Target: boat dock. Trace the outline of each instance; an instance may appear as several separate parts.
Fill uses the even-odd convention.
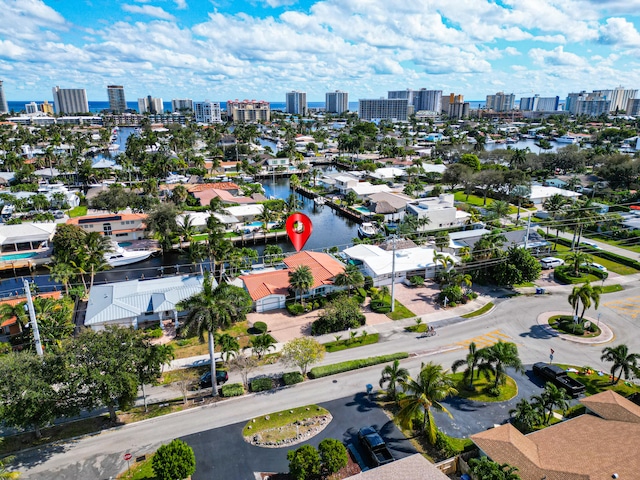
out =
[[[328,206],[340,214],[358,223],[369,221],[367,217],[350,208],[346,208],[326,197],[322,197],[318,194],[304,187],[300,186],[295,189],[296,192],[305,197],[310,199],[323,198],[324,200],[324,205]]]

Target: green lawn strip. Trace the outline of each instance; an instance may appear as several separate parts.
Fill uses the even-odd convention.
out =
[[[253,435],[269,429],[276,428],[291,424],[299,420],[303,420],[312,416],[320,416],[330,414],[327,410],[316,405],[305,406],[273,413],[255,418],[247,422],[243,429],[243,436]]]
[[[359,336],[353,339],[344,339],[337,341],[328,342],[323,344],[325,347],[326,351],[330,353],[347,349],[354,348],[377,343],[379,340],[379,333],[369,334],[365,336]]]
[[[602,292],[603,294],[608,293],[612,293],[622,291],[625,289],[619,284],[615,284],[613,285],[605,285],[604,287],[600,287],[602,288]]]
[[[407,308],[397,300],[395,300],[394,307],[394,311],[386,314],[390,319],[394,320],[398,320],[415,317],[416,315]]]
[[[612,272],[622,275],[628,275],[638,273],[640,270],[600,256],[598,256],[597,249],[593,251],[587,252],[592,258],[592,262],[602,265]],[[571,251],[570,247],[562,244],[557,244],[553,253],[554,256],[565,259],[566,257]],[[552,242],[552,239],[548,240]]]
[[[472,318],[483,314],[487,312],[493,308],[494,306],[493,302],[489,302],[478,310],[471,312],[467,314],[461,315],[462,318]]]
[[[616,385],[612,384],[610,378],[609,365],[602,369],[603,375],[598,375],[598,370],[587,366],[578,366],[563,364],[555,364],[563,369],[574,368],[580,372],[590,369],[593,373],[589,375],[569,372],[568,375],[573,378],[578,380],[585,385],[587,395],[593,395],[606,390],[612,390],[621,395],[627,397],[634,393],[640,393],[640,387],[630,382],[627,382],[623,377]]]
[[[384,363],[390,362],[394,360],[408,358],[409,354],[406,352],[399,352],[399,353],[353,360],[322,366],[312,368],[308,374],[309,378],[314,379],[354,370]]]
[[[474,378],[473,384],[474,386],[474,391],[468,390],[468,381],[463,381],[463,373],[459,372],[451,375],[456,385],[459,397],[478,402],[500,402],[509,400],[513,398],[517,395],[518,391],[517,385],[514,379],[508,376],[506,378],[506,383],[499,386],[500,391],[500,395],[496,397],[486,394],[485,391],[494,386],[495,379],[492,375],[488,381],[482,376],[479,378]]]
[[[522,282],[524,283],[512,285],[516,288],[531,287],[535,287],[536,285],[532,282]]]
[[[186,338],[173,340],[169,343],[174,347],[174,355],[176,359],[187,358],[193,356],[203,355],[208,354],[208,346],[207,341],[201,343],[196,335]],[[249,345],[249,341],[251,337],[248,332],[248,321],[233,323],[229,329],[217,332],[222,334],[226,333],[239,340],[241,349]]]
[[[87,214],[88,208],[87,206],[78,206],[69,210],[68,213],[69,217],[72,218],[81,216],[85,216]]]
[[[585,335],[577,335],[560,329],[559,324],[562,320],[573,322],[573,315],[557,315],[549,318],[548,322],[551,327],[555,330],[563,334],[576,336],[582,338],[594,338],[600,335],[601,333],[600,329],[595,325],[596,331],[592,332]]]
[[[473,206],[480,207],[487,207],[495,201],[493,199],[489,198],[486,199],[486,204],[485,206],[483,198],[472,194],[468,196],[462,191],[454,192],[454,200],[459,202],[463,202]]]
[[[422,333],[426,332],[429,327],[430,326],[426,323],[419,323],[421,324],[417,324],[405,327],[405,331],[416,333]]]
[[[135,463],[130,470],[119,475],[117,478],[123,480],[156,480],[157,478],[154,473],[152,465],[152,461],[153,455],[148,455],[145,460],[139,463]]]

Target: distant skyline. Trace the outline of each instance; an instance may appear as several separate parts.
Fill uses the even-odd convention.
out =
[[[534,94],[563,97],[574,91],[624,87],[636,90],[640,76],[640,0],[425,0],[414,2],[395,0],[0,0],[3,27],[0,31],[0,73],[7,101],[52,100],[52,87],[85,88],[90,101],[107,100],[107,85],[123,85],[128,102],[144,96],[201,100],[253,99],[284,103],[286,91],[306,91],[308,102],[323,101],[327,91],[345,90],[351,100],[385,97],[388,90],[428,88],[464,94],[465,99],[480,100],[495,92],[515,93],[517,98]]]

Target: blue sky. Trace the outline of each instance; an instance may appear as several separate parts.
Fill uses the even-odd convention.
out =
[[[258,99],[284,101],[286,90],[306,90],[308,101],[323,101],[325,92],[338,89],[348,91],[351,99],[385,97],[387,91],[409,88],[438,89],[463,95],[470,100],[481,100],[499,90],[525,97],[533,93],[564,98],[569,91],[616,88],[640,88],[640,0],[267,0],[0,0],[3,24],[0,34],[0,74],[8,100],[51,100],[51,87],[86,88],[90,100],[106,100],[106,85],[123,84],[129,102],[148,94],[168,100],[177,97],[197,100]]]

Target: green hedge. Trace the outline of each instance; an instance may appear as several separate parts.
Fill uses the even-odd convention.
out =
[[[266,333],[266,332],[268,328],[267,324],[264,322],[258,321],[253,324],[253,329],[261,334]]]
[[[573,277],[573,267],[568,265],[563,265],[558,267],[554,271],[554,278],[560,282],[566,284],[575,284],[584,282],[588,279],[584,277]],[[579,271],[585,273],[590,274],[600,279],[606,278],[608,274],[598,269],[591,267],[580,267]]]
[[[302,304],[296,303],[292,304],[290,304],[286,306],[287,309],[290,314],[296,316],[300,315],[304,313],[305,313],[305,308]]]
[[[582,250],[593,256],[602,258],[633,268],[640,270],[640,262],[630,258],[620,255],[601,249],[595,249],[584,245],[580,245]],[[557,243],[571,248],[571,240],[563,238],[558,238]],[[551,234],[547,236],[546,233],[542,232],[544,236],[551,240],[556,241],[556,237]],[[633,252],[629,253],[633,255]]]
[[[253,380],[250,384],[250,390],[253,392],[258,392],[270,390],[274,387],[274,383],[272,378],[268,377],[264,377]]]
[[[372,300],[370,304],[372,311],[385,314],[390,312],[391,311],[391,307],[390,303],[387,302],[382,300]]]
[[[295,371],[297,372],[288,372],[283,374],[283,380],[286,386],[287,385],[291,385],[299,383],[303,381],[304,379],[302,373]]]
[[[221,387],[221,393],[223,397],[229,397],[240,396],[244,394],[244,386],[240,383],[235,383],[231,384],[226,384]]]
[[[331,375],[354,370],[392,361],[398,359],[408,358],[409,354],[405,352],[398,353],[355,360],[342,362],[334,364],[312,368],[309,373],[308,376],[313,379],[320,378]]]

